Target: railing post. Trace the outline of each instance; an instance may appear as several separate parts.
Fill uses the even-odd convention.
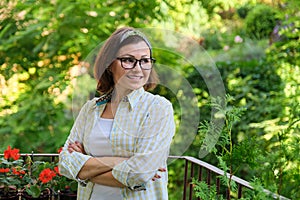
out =
[[[31,161],[34,162],[34,151],[32,151],[31,154]]]
[[[187,178],[188,170],[188,160],[185,160],[185,166],[184,181],[184,187],[183,196],[183,200],[186,200],[186,189],[188,182]]]
[[[230,191],[227,187],[226,192],[226,199],[229,200],[231,199],[230,192]]]
[[[202,166],[199,166],[198,171],[198,181],[202,181]]]
[[[218,196],[220,193],[220,178],[217,177],[216,180],[216,190]]]
[[[211,173],[210,169],[207,169],[207,185],[210,186],[211,186]]]
[[[238,184],[238,199],[242,198],[242,185],[240,184]]]
[[[190,182],[194,176],[194,164],[195,163],[191,162],[191,171],[189,181],[189,200],[192,200],[193,186],[194,185],[190,183]]]
[[[198,168],[198,181],[201,182],[202,180],[202,166],[199,165]],[[200,200],[201,200],[199,196],[197,199]]]
[[[55,162],[55,156],[51,156],[51,162]]]

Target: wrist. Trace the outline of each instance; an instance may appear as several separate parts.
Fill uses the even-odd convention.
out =
[[[82,187],[86,187],[86,186],[88,183],[89,179],[84,179],[86,180],[81,179],[78,177],[77,176],[77,181]]]

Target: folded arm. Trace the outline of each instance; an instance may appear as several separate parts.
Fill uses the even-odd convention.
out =
[[[112,170],[114,166],[122,162],[123,161],[128,159],[129,158],[119,157],[90,157],[84,164],[80,170],[77,176],[80,180],[85,180],[89,179],[90,180],[95,177],[100,175],[110,171]],[[82,144],[80,142],[76,141],[74,143],[70,143],[68,146],[68,151],[71,155],[74,152],[85,154],[84,148]]]
[[[140,189],[144,187],[148,181],[152,179],[156,175],[158,167],[166,167],[166,161],[168,157],[170,145],[175,132],[175,126],[172,105],[163,103],[158,103],[150,110],[148,115],[140,129],[139,137],[137,139],[135,151],[134,155],[127,160],[122,162],[114,167],[112,171],[112,175],[120,182],[130,188],[136,188]]]
[[[117,179],[116,180],[112,174],[112,170],[114,166],[128,159],[129,158],[119,157],[93,157],[86,161],[86,162],[83,166],[79,172],[77,177],[82,180],[88,180],[94,183],[113,187],[126,187],[125,185],[120,182]],[[85,154],[83,146],[77,141],[74,143],[69,144],[68,149],[69,153],[76,152]],[[157,179],[161,178],[156,172],[152,179],[153,182]],[[160,168],[156,171],[165,172],[166,172],[166,168]]]
[[[77,177],[83,180],[90,179],[96,176],[112,170],[113,167],[119,163],[120,163],[126,159],[128,158],[116,157],[93,157],[86,161],[86,162],[81,169],[78,174]]]

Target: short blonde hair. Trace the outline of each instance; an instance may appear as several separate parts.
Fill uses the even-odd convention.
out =
[[[108,39],[104,44],[97,56],[96,61],[94,67],[94,76],[97,81],[97,90],[100,94],[104,94],[108,93],[113,89],[115,85],[112,74],[108,69],[115,59],[116,59],[119,49],[126,45],[131,44],[135,44],[141,41],[144,41],[150,49],[150,55],[152,58],[152,48],[150,43],[146,37],[140,32],[130,27],[125,27],[116,30]],[[149,78],[147,82],[143,87],[147,91],[155,88],[159,80],[156,72],[154,68],[152,68],[150,74]]]

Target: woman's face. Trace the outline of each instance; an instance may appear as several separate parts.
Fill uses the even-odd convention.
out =
[[[121,60],[117,59],[112,63],[111,69],[116,89],[121,92],[129,94],[132,90],[134,90],[138,89],[144,86],[147,82],[149,78],[151,70],[143,70],[140,66],[139,62],[138,61],[133,69],[124,69],[121,64]],[[120,48],[120,49],[117,55],[118,58],[132,58],[137,59],[139,60],[143,58],[150,58],[150,50],[146,43],[143,41],[133,44],[129,44]],[[123,66],[125,66],[124,63],[123,61]]]

